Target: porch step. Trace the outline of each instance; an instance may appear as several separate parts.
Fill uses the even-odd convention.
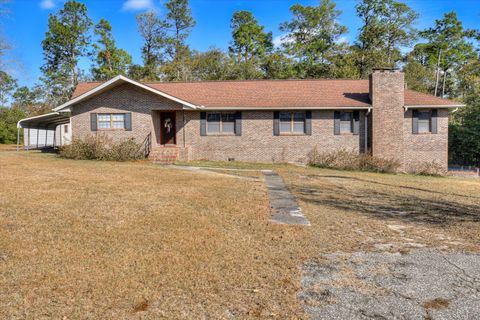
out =
[[[179,152],[179,148],[175,147],[154,147],[151,151],[149,155],[149,160],[153,161],[160,164],[171,164],[175,163],[178,159]]]

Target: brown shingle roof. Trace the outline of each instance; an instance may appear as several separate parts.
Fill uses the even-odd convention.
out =
[[[247,108],[269,108],[300,107],[310,108],[355,107],[366,107],[370,105],[368,80],[253,80],[251,81],[227,81],[144,83],[155,89],[196,105],[217,108],[229,107],[234,108],[238,107]],[[440,98],[410,90],[405,90],[405,105],[457,105],[457,102]],[[98,86],[103,82],[86,82],[78,84],[71,98],[74,98]]]

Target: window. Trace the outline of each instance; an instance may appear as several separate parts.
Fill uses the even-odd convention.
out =
[[[353,133],[353,127],[352,123],[353,119],[353,113],[351,112],[340,112],[340,133]]]
[[[427,133],[431,132],[431,115],[430,111],[419,111],[418,114],[418,133]]]
[[[97,120],[98,122],[98,128],[99,130],[112,129],[125,129],[125,114],[121,113],[117,114],[98,114]]]
[[[207,113],[207,133],[212,134],[235,134],[235,113],[229,113],[213,112],[211,113]]]
[[[68,125],[64,125],[64,133],[67,134],[68,134]]]
[[[279,127],[280,133],[295,134],[305,134],[305,112],[280,112],[279,117],[280,123]]]

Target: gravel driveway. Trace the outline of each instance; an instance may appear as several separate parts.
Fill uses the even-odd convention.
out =
[[[480,319],[480,254],[460,253],[444,253],[436,249],[422,248],[405,254],[384,252],[358,252],[351,254],[340,253],[323,255],[322,262],[308,263],[303,266],[302,291],[299,296],[308,315],[313,319]]]

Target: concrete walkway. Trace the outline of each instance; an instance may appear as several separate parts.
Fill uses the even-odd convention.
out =
[[[270,206],[272,210],[272,221],[283,224],[310,226],[310,222],[303,214],[295,198],[286,187],[281,177],[271,170],[261,170],[265,177],[265,181],[269,194]]]

